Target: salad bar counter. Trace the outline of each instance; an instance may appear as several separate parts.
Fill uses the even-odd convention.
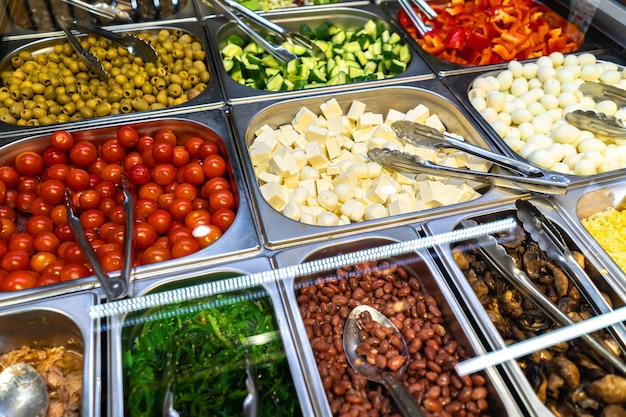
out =
[[[626,326],[614,317],[626,304],[624,177],[626,159],[626,5],[618,2],[534,2],[525,0],[365,1],[188,0],[184,2],[46,0],[22,2],[5,0],[0,9],[0,415],[15,416],[434,416],[626,416]],[[607,318],[602,328],[588,329],[598,316]],[[479,357],[482,362],[475,372],[463,367]]]

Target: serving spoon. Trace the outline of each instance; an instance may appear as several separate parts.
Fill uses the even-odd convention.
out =
[[[22,362],[18,362],[5,368],[0,374],[0,416],[23,417],[43,417],[46,415],[48,406],[48,396],[46,385],[38,371],[30,365]]]
[[[354,370],[369,380],[378,383],[383,384],[393,398],[402,415],[406,417],[425,417],[426,415],[402,382],[401,376],[406,369],[409,363],[409,356],[407,344],[402,336],[402,350],[401,354],[405,359],[403,366],[394,372],[388,372],[376,366],[371,365],[362,357],[358,355],[356,351],[361,342],[359,338],[359,329],[357,321],[360,315],[365,311],[369,312],[373,320],[385,327],[393,328],[396,332],[400,332],[391,321],[385,316],[374,308],[365,305],[361,305],[354,308],[347,318],[344,326],[343,337],[343,341],[344,351],[348,361]]]

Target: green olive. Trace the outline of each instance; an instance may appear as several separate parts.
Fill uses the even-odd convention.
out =
[[[81,116],[86,119],[92,118],[94,114],[94,109],[91,108],[86,106],[83,106],[78,109],[78,110]]]
[[[54,103],[55,104],[50,105],[48,109],[48,113],[55,116],[59,115],[62,111],[62,107],[58,104]]]
[[[27,126],[39,126],[39,121],[36,119],[29,119],[27,122]]]
[[[54,124],[56,121],[56,119],[51,115],[45,115],[47,116],[43,116],[38,119],[40,125],[44,125],[42,126]]]
[[[124,99],[120,104],[120,108],[119,108],[121,113],[125,114],[129,113],[133,111],[132,103],[130,99]]]
[[[68,122],[70,119],[71,118],[67,115],[63,113],[62,113],[57,116],[57,123],[61,123]]]
[[[76,107],[75,103],[71,102],[69,102],[63,106],[62,112],[70,116],[74,114],[76,111]]]
[[[21,113],[20,112],[20,117],[25,120],[29,120],[33,118],[33,113],[32,109],[23,109]]]
[[[157,102],[150,105],[150,110],[158,110],[166,108],[166,106],[162,104]]]
[[[33,118],[39,119],[47,114],[46,110],[42,109],[38,107],[36,107],[32,109],[33,114]]]
[[[156,102],[156,98],[154,95],[150,94],[145,94],[143,97],[143,99],[149,104],[147,105],[151,105]]]
[[[15,102],[9,107],[9,111],[12,116],[16,117],[20,117],[21,113],[24,109],[24,104],[21,102]]]
[[[120,91],[116,90],[109,92],[106,99],[109,103],[119,102],[120,101],[122,97],[122,93]]]
[[[131,102],[132,108],[136,111],[145,111],[149,110],[149,104],[142,98],[134,98]]]
[[[56,98],[57,102],[62,105],[65,105],[69,103],[73,103],[73,102],[70,96],[66,94],[60,94],[62,95],[57,95]]]
[[[111,114],[112,107],[110,103],[103,102],[96,107],[95,112],[95,116],[100,117],[105,116],[109,116],[107,115]]]

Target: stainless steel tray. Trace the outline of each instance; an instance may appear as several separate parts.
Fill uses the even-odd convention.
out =
[[[163,1],[147,0],[139,0],[135,2],[127,1],[131,6],[120,6],[120,9],[128,14],[129,21],[116,21],[97,16],[81,8],[69,4],[61,0],[45,0],[22,2],[10,0],[2,3],[0,11],[0,35],[5,39],[38,39],[60,29],[55,21],[58,16],[67,16],[105,26],[110,25],[152,23],[157,22],[185,20],[192,21],[196,20],[197,11],[193,0],[167,0]],[[106,0],[104,4],[118,4],[113,0]]]
[[[458,107],[454,99],[437,79],[403,86],[388,86],[371,89],[333,94],[329,93],[313,97],[278,101],[269,103],[253,103],[234,106],[231,111],[237,139],[243,159],[244,168],[268,247],[277,247],[317,239],[324,239],[329,236],[387,227],[400,222],[417,221],[449,214],[462,209],[500,203],[504,199],[511,198],[515,193],[493,188],[486,191],[483,196],[469,202],[374,220],[349,224],[342,226],[313,226],[291,220],[271,207],[262,196],[248,153],[248,146],[254,138],[254,132],[265,123],[275,128],[291,121],[302,105],[318,112],[319,105],[334,97],[345,110],[355,100],[365,103],[368,111],[386,113],[390,108],[405,112],[421,103],[430,108],[431,114],[438,114],[449,131],[463,135],[467,141],[487,148],[492,147],[482,136],[480,132]]]
[[[372,88],[389,83],[419,79],[426,79],[433,78],[434,74],[422,59],[411,48],[412,58],[405,71],[398,76],[383,80],[375,81],[367,81],[300,90],[274,92],[256,89],[239,84],[224,70],[220,50],[225,44],[228,37],[233,34],[246,38],[242,31],[233,23],[228,22],[223,16],[203,20],[210,38],[215,40],[212,51],[227,102],[233,104],[277,97],[287,98],[331,91],[344,91],[349,88],[356,88],[368,85]],[[288,30],[298,32],[301,24],[308,23],[313,29],[328,20],[342,27],[349,28],[361,27],[369,20],[386,23],[390,29],[401,35],[403,43],[408,41],[399,27],[384,20],[380,8],[372,4],[359,6],[315,7],[296,9],[285,9],[264,15]]]
[[[272,267],[268,258],[262,257],[255,257],[208,267],[188,268],[176,274],[163,277],[147,279],[136,283],[134,293],[138,296],[152,294],[164,291],[173,291],[210,281],[216,281],[233,277],[270,271]],[[112,417],[124,416],[127,389],[124,385],[124,378],[122,366],[122,355],[130,346],[129,334],[141,325],[141,319],[148,313],[144,310],[138,310],[137,313],[109,317],[108,346],[108,355],[109,365],[107,395],[108,415]],[[280,297],[276,282],[267,281],[261,286],[248,288],[241,292],[241,297],[251,299],[259,296],[259,291],[265,292],[264,297],[269,296],[274,309],[273,314],[277,323],[288,363],[303,416],[314,416],[300,364],[295,353],[297,346],[288,330],[287,318]],[[215,297],[209,297],[202,300],[208,302],[219,300]],[[229,296],[228,291],[219,296]]]
[[[179,105],[157,110],[151,110],[140,112],[133,111],[129,113],[99,117],[75,121],[71,121],[44,126],[21,126],[0,121],[0,139],[7,137],[13,138],[17,134],[27,133],[32,134],[54,128],[72,129],[84,126],[91,126],[104,120],[110,123],[119,123],[125,121],[133,121],[139,118],[165,117],[173,112],[217,108],[222,107],[224,103],[217,74],[212,62],[209,42],[201,24],[197,22],[177,22],[176,24],[159,26],[152,25],[143,27],[135,25],[122,28],[112,28],[116,31],[132,33],[147,33],[155,36],[162,29],[179,31],[183,34],[188,34],[196,38],[202,45],[205,52],[205,64],[211,76],[204,91],[194,98]],[[0,71],[8,70],[15,71],[11,65],[11,58],[23,51],[31,52],[34,56],[52,52],[55,45],[67,43],[66,39],[60,32],[50,33],[48,38],[36,40],[18,40],[2,42],[0,46],[0,57],[4,57],[0,63]]]
[[[452,292],[429,253],[425,250],[388,258],[391,264],[401,265],[421,282],[424,292],[434,297],[442,312],[448,331],[464,350],[467,355],[484,353],[484,348],[478,338],[477,331],[468,320],[460,303]],[[332,416],[331,410],[302,317],[296,291],[306,286],[317,284],[324,287],[325,278],[338,279],[335,269],[320,271],[310,270],[312,275],[287,277],[279,282],[287,311],[290,326],[297,342],[299,361],[304,365],[308,388],[316,411],[316,416]],[[379,248],[387,245],[409,241],[418,238],[416,231],[409,227],[400,227],[378,232],[364,233],[356,237],[336,239],[332,241],[307,245],[278,252],[274,257],[279,268],[319,261],[353,252],[376,248],[379,254],[385,253]],[[517,416],[521,415],[520,410],[502,377],[495,369],[490,369],[485,373],[489,394],[488,401],[492,415]],[[331,283],[329,287],[338,288],[340,283]],[[352,273],[360,272],[357,267]]]
[[[331,0],[325,4],[314,4],[317,0],[308,0],[306,4],[297,4],[297,2],[291,2],[291,6],[280,6],[278,3],[274,4],[270,1],[267,2],[259,1],[259,6],[261,9],[255,11],[259,13],[266,13],[281,10],[289,10],[296,9],[300,11],[312,8],[330,8],[359,5],[365,5],[371,2],[364,0]],[[205,19],[217,16],[222,13],[219,9],[214,7],[209,0],[195,0],[197,5],[199,19]]]
[[[622,270],[619,266],[586,229],[580,221],[610,208],[623,211],[626,197],[626,186],[622,178],[606,183],[581,187],[571,191],[567,196],[561,196],[554,200],[555,209],[567,222],[571,227],[571,233],[597,258],[606,266],[603,275],[618,289],[624,289],[626,280],[626,271]]]
[[[495,130],[476,109],[471,103],[469,98],[468,93],[474,80],[481,76],[496,75],[506,68],[496,70],[491,69],[473,72],[443,78],[444,83],[456,96],[473,119],[475,119],[484,130],[491,143],[506,156],[528,162],[530,162],[517,153],[505,143]],[[618,169],[618,170],[584,176],[585,175],[561,174],[570,179],[570,188],[604,182],[624,175],[624,169]],[[610,53],[593,53],[596,57],[597,61],[601,61],[614,63],[622,68],[626,62],[622,56],[617,55]],[[535,60],[521,62],[535,62]]]
[[[0,336],[1,354],[7,353],[12,350],[27,346],[34,348],[42,348],[64,346],[83,355],[82,402],[80,409],[80,416],[100,416],[101,374],[101,336],[98,330],[99,320],[93,320],[87,315],[90,307],[99,303],[99,298],[96,293],[85,292],[76,295],[54,297],[44,300],[27,304],[22,304],[0,309],[0,326],[3,330]]]
[[[217,110],[185,114],[181,117],[124,124],[133,126],[140,134],[152,134],[160,128],[169,128],[175,132],[180,139],[196,136],[217,143],[221,154],[227,156],[228,172],[231,184],[235,185],[236,189],[232,190],[237,204],[236,217],[233,223],[220,239],[209,246],[189,256],[155,264],[141,266],[133,269],[131,279],[137,280],[150,277],[174,274],[197,263],[206,263],[211,261],[237,258],[243,254],[258,251],[260,246],[257,230],[252,214],[246,188],[236,152],[223,113]],[[86,278],[20,291],[0,294],[0,306],[29,299],[43,298],[51,295],[82,290],[100,286],[94,275]],[[27,149],[31,151],[41,151],[49,146],[49,135],[24,138],[1,148],[5,163],[11,163],[18,153]],[[120,125],[107,125],[109,126],[86,130],[70,131],[76,140],[87,140],[100,144],[115,135]]]
[[[491,320],[454,258],[449,244],[435,245],[435,255],[440,261],[449,279],[451,286],[460,299],[464,300],[466,311],[478,324],[480,334],[485,343],[493,349],[501,349],[507,344]],[[624,290],[614,286],[610,280],[605,266],[596,256],[595,251],[589,249],[584,242],[577,239],[577,235],[573,233],[570,223],[548,204],[544,200],[530,199],[531,203],[537,206],[546,217],[562,229],[564,237],[568,243],[569,247],[577,250],[585,256],[588,271],[593,271],[592,278],[599,290],[607,294],[616,308],[624,305]],[[428,236],[433,236],[453,230],[459,227],[462,220],[469,219],[474,219],[479,223],[484,223],[505,218],[515,218],[515,204],[505,204],[498,208],[484,209],[477,210],[473,213],[465,213],[426,222],[423,229]],[[534,416],[546,416],[552,414],[540,400],[516,360],[511,360],[501,365],[506,375],[512,382],[512,390],[520,395],[527,413]]]
[[[481,66],[456,64],[437,57],[427,52],[418,44],[416,40],[409,35],[415,48],[423,59],[430,65],[434,72],[440,76],[445,76],[480,71],[486,68],[506,68],[507,62]],[[581,46],[577,52],[583,52],[602,51],[607,50],[607,45],[606,40],[602,34],[592,26],[588,31]],[[398,15],[400,8],[399,3],[384,0],[379,3],[386,12],[389,19],[396,21],[400,26]],[[549,7],[567,20],[568,11],[567,8],[557,1],[540,1],[539,3],[543,4]],[[432,1],[431,4],[439,4],[442,2]]]

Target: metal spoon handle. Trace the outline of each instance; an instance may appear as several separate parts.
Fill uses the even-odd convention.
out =
[[[260,25],[275,33],[284,37],[287,36],[287,30],[279,25],[251,10],[239,3],[235,1],[231,0],[223,0],[227,5],[234,9],[238,11],[251,20]]]
[[[426,417],[426,415],[400,379],[391,374],[385,373],[383,376],[382,382],[390,394],[393,398],[396,405],[399,409],[402,415],[406,417]]]

